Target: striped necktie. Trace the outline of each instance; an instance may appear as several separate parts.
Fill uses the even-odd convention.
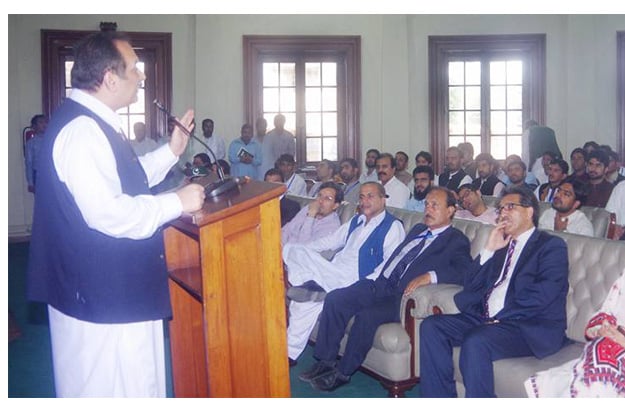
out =
[[[415,237],[415,239],[422,239],[418,244],[407,252],[404,256],[397,264],[391,273],[388,279],[387,286],[396,287],[408,266],[416,259],[423,248],[425,244],[426,240],[432,236],[432,233],[429,229],[425,234],[421,235]]]
[[[501,285],[506,279],[511,264],[514,251],[517,240],[512,239],[509,244],[506,258],[505,262],[501,276],[485,295],[483,307],[484,309],[484,318],[490,318],[489,311],[488,301],[494,289]]]

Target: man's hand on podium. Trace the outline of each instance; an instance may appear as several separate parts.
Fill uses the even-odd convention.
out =
[[[176,191],[176,193],[181,201],[184,213],[188,213],[195,212],[201,209],[204,202],[205,196],[204,186],[194,183],[183,187]]]

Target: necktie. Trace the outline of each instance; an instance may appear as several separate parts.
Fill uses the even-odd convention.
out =
[[[501,277],[489,290],[486,294],[484,300],[484,318],[490,318],[488,307],[488,300],[494,289],[501,285],[506,279],[511,263],[514,251],[515,246],[517,241],[512,239],[509,244],[506,258]]]
[[[414,247],[407,252],[404,256],[397,264],[391,273],[388,279],[387,285],[393,288],[397,287],[398,283],[406,269],[417,257],[423,248],[427,239],[432,236],[432,232],[428,230],[426,234],[417,236],[415,239],[421,238],[422,240]]]

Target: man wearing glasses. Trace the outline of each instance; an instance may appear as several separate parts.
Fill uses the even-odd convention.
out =
[[[452,354],[453,347],[461,346],[459,365],[467,397],[495,397],[493,361],[511,357],[532,356],[543,358],[558,351],[566,342],[566,297],[568,290],[568,263],[567,246],[561,238],[536,229],[538,222],[538,201],[531,191],[521,186],[504,189],[498,210],[498,224],[494,227],[484,248],[465,274],[464,289],[453,298],[461,313],[450,315],[434,315],[425,319],[420,328],[421,397],[457,397]]]
[[[333,182],[324,182],[319,188],[316,198],[307,205],[300,209],[296,216],[282,228],[282,246],[289,242],[296,243],[304,243],[312,241],[328,235],[335,231],[340,225],[340,218],[336,212],[343,201],[343,192],[340,186]]]
[[[350,285],[357,281],[375,277],[391,254],[403,239],[405,235],[404,227],[398,219],[386,211],[386,194],[383,186],[376,182],[366,182],[360,188],[359,213],[330,235],[305,244],[287,243],[283,250],[283,259],[287,269],[289,283],[294,286],[287,290],[287,296],[292,300],[289,306],[289,324],[287,332],[289,361],[292,366],[304,349],[322,308],[325,295],[333,290]],[[325,251],[338,251],[329,262],[321,253]]]
[[[372,345],[378,327],[384,323],[399,322],[402,296],[407,295],[420,286],[432,283],[460,283],[465,270],[471,264],[470,245],[467,237],[450,224],[455,212],[456,201],[451,190],[434,186],[426,198],[424,222],[414,226],[404,240],[395,250],[382,269],[370,279],[357,281],[350,286],[330,292],[326,298],[321,315],[314,356],[318,361],[308,370],[299,375],[300,380],[310,382],[313,389],[331,391],[349,382],[352,374],[360,367]],[[337,362],[340,345],[348,324],[353,316],[354,320],[349,332],[349,338],[342,358]]]

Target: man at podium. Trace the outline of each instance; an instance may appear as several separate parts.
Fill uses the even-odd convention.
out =
[[[34,215],[28,274],[28,299],[48,304],[56,394],[61,397],[162,397],[166,395],[164,344],[162,320],[172,316],[161,226],[184,213],[200,210],[205,196],[203,186],[191,184],[174,192],[153,196],[148,189],[162,180],[184,151],[188,139],[179,128],[174,130],[170,141],[138,159],[122,129],[122,120],[116,111],[137,101],[137,91],[145,76],[137,67],[138,58],[126,37],[118,32],[101,32],[86,37],[74,50],[74,63],[71,74],[72,94],[57,110],[51,120],[40,156],[40,171]],[[189,110],[179,122],[188,129],[192,129],[193,111]]]

